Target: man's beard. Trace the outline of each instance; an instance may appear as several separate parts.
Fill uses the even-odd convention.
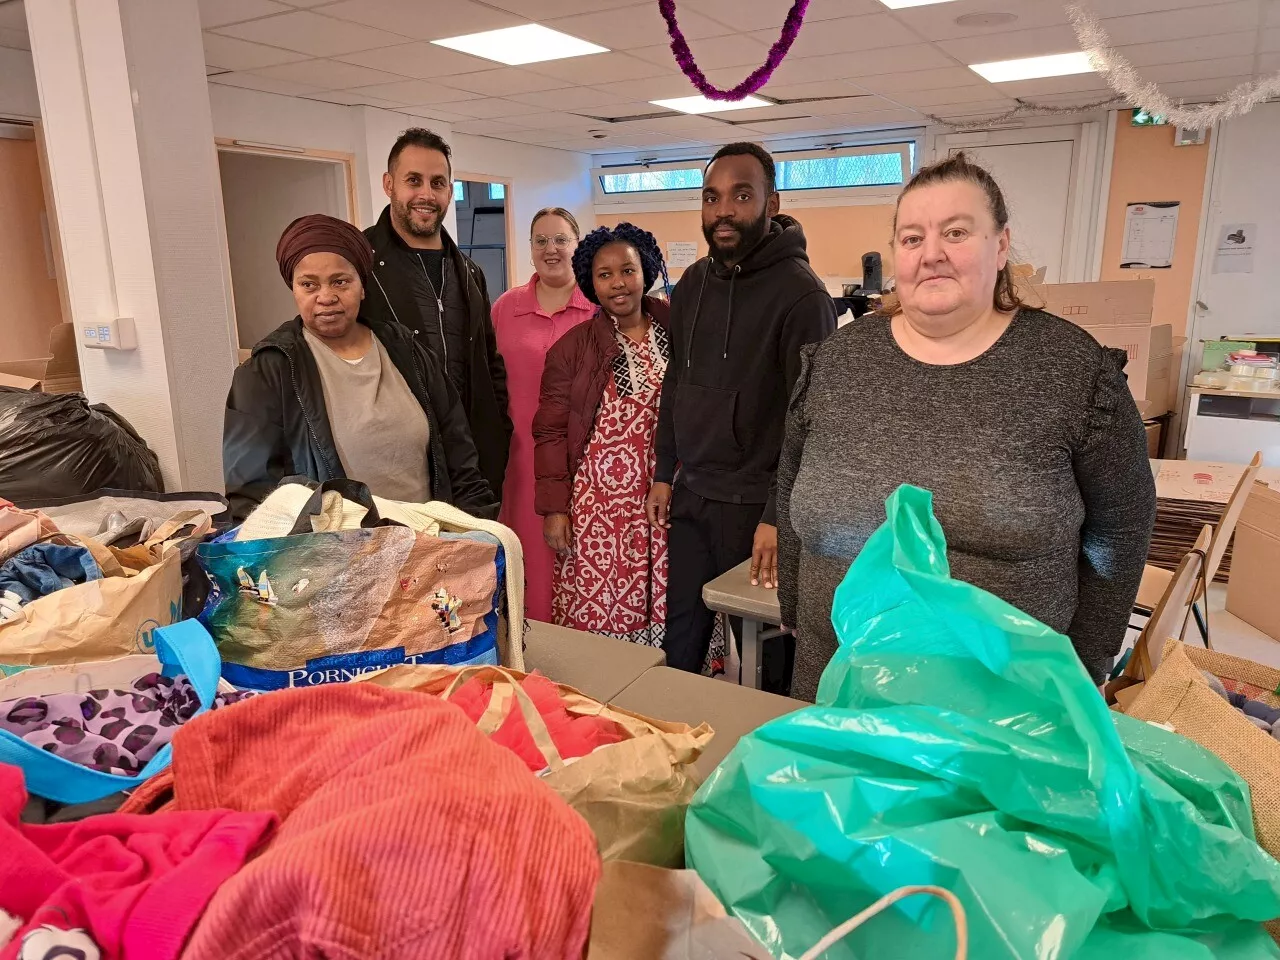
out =
[[[755,221],[747,223],[723,218],[708,226],[704,224],[703,231],[711,256],[719,263],[738,262],[758,244],[768,231],[770,222],[769,214],[765,212]],[[738,231],[738,237],[730,247],[723,246],[714,236],[715,228],[727,223]]]
[[[436,236],[440,231],[443,221],[445,210],[437,211],[434,223],[429,226],[420,226],[415,223],[409,205],[400,201],[391,200],[392,214],[397,226],[405,233],[421,238],[430,238]]]

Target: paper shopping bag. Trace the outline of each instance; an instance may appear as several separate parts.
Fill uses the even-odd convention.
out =
[[[501,691],[510,709],[520,709],[549,766],[542,778],[593,826],[603,860],[625,860],[667,867],[683,867],[685,812],[698,786],[692,766],[714,734],[706,722],[697,727],[651,719],[594,700],[567,685],[555,685],[569,714],[600,716],[615,722],[627,735],[622,741],[599,747],[586,756],[567,762],[559,758],[538,713],[518,687],[527,674],[495,667],[459,668],[419,666],[396,668],[368,677],[366,681],[399,689],[410,689],[447,699],[465,680],[475,677],[495,687],[493,704]],[[505,719],[505,715],[489,718],[493,730]]]

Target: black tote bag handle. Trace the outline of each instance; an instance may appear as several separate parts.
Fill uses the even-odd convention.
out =
[[[362,482],[345,478],[329,479],[316,486],[312,480],[306,485],[314,487],[313,493],[300,512],[296,521],[289,533],[290,536],[313,532],[311,519],[322,514],[324,493],[331,491],[338,492],[342,498],[365,507],[367,511],[360,524],[360,528],[371,528],[383,526],[401,526],[394,521],[381,518],[369,488]]]

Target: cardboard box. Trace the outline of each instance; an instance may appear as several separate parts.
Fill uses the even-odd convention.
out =
[[[1031,288],[1038,299],[1044,301],[1041,309],[1066,319],[1085,329],[1103,345],[1123,349],[1129,355],[1125,370],[1132,395],[1141,403],[1148,398],[1148,368],[1151,356],[1152,325],[1155,285],[1154,280],[1134,280],[1087,283],[1039,285]]]
[[[8,386],[16,386],[20,389],[33,389],[52,394],[78,392],[82,389],[76,346],[75,329],[72,323],[59,323],[50,330],[49,343],[50,356],[36,359],[0,362],[0,377],[6,378],[3,383]]]
[[[1147,450],[1149,459],[1154,460],[1159,459],[1163,428],[1162,423],[1144,423],[1146,433],[1147,443]]]
[[[1151,340],[1145,403],[1138,403],[1144,418],[1155,418],[1169,412],[1177,351],[1185,342],[1185,338],[1173,338],[1171,324],[1159,324],[1151,327]]]
[[[1228,587],[1226,610],[1273,639],[1280,640],[1280,605],[1276,599],[1276,572],[1280,567],[1280,492],[1257,480],[1246,502],[1235,531],[1231,574]]]

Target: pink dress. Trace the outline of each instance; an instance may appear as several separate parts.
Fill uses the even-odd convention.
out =
[[[534,445],[531,426],[539,404],[540,385],[547,352],[558,339],[574,327],[594,317],[597,308],[576,287],[567,306],[553,315],[542,310],[536,296],[537,273],[525,285],[508,290],[493,304],[491,313],[498,349],[506,365],[510,415],[514,428],[502,499],[501,522],[514,530],[523,545],[526,577],[526,616],[534,620],[551,621],[552,610],[554,555],[543,539],[543,519],[534,511]]]

